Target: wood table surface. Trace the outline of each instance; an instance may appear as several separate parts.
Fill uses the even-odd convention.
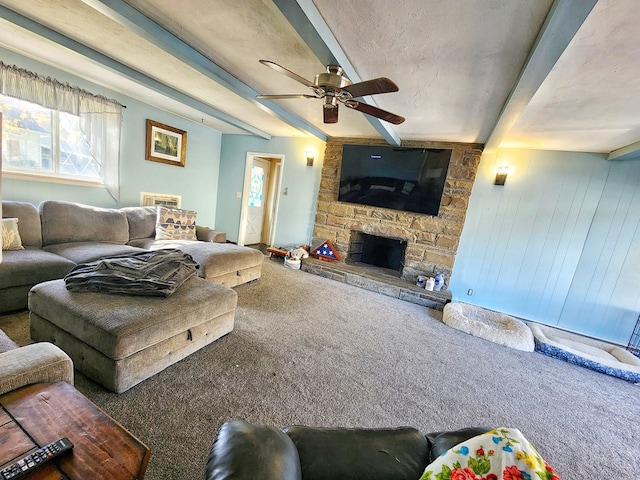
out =
[[[88,479],[113,480],[143,479],[151,453],[148,447],[69,384],[60,382],[51,384],[34,384],[0,395],[0,470],[28,454],[62,437],[67,437],[74,445],[73,449],[25,476],[23,480],[47,479],[59,479],[84,480]]]

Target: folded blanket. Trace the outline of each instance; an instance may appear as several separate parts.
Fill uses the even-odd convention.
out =
[[[116,294],[168,297],[187,280],[196,274],[198,265],[191,256],[177,249],[164,249],[160,250],[128,254],[106,258],[89,263],[77,265],[64,279],[67,289],[76,292],[94,292]]]
[[[518,429],[499,428],[472,438],[450,449],[432,463],[427,466],[420,480],[560,480],[560,478],[526,439]]]

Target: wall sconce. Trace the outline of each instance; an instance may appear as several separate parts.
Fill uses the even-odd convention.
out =
[[[497,185],[504,186],[507,178],[508,172],[508,167],[503,165],[503,166],[498,167],[495,178],[494,185]]]
[[[307,166],[313,166],[314,160],[314,154],[312,151],[308,150],[306,153]]]

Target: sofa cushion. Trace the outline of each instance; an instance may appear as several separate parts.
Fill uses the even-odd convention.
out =
[[[1,222],[2,251],[15,250],[24,250],[18,228],[18,218],[3,218]]]
[[[216,436],[213,443],[207,465],[205,476],[205,480],[228,480],[242,478],[252,478],[264,480],[301,480],[301,474],[297,451],[291,439],[279,430],[268,426],[260,425],[253,425],[241,420],[231,420],[223,424]]]
[[[43,248],[48,252],[58,255],[73,261],[77,264],[91,262],[102,258],[140,252],[140,248],[127,245],[91,241],[87,242],[78,242],[62,243],[48,246]]]
[[[129,238],[128,223],[126,214],[120,210],[95,207],[71,202],[55,201],[44,201],[39,205],[42,227],[42,241],[45,246],[62,243],[75,242],[105,242],[119,244],[125,244]]]
[[[265,258],[263,253],[256,249],[229,243],[195,242],[181,242],[180,246],[172,247],[165,246],[164,248],[178,248],[184,252],[190,254],[192,257],[200,266],[199,275],[206,279],[214,278],[226,273],[233,272],[237,272],[257,265],[261,266]],[[147,244],[145,248],[153,250],[154,249],[163,248],[160,244],[169,245],[175,244],[173,242],[157,242],[154,244]]]
[[[196,231],[196,212],[188,210],[174,209],[161,206],[157,206],[157,219],[155,229],[156,233],[155,240],[189,240],[193,241],[197,240]]]
[[[13,217],[19,219],[19,231],[23,246],[29,246],[38,248],[42,246],[42,239],[40,215],[37,208],[33,205],[29,203],[3,200],[2,205],[2,215],[5,217]]]
[[[151,206],[145,207],[124,207],[119,209],[126,214],[129,226],[129,241],[133,240],[151,238],[155,238],[155,231],[157,216],[157,207]]]
[[[298,426],[294,426],[284,429],[296,446],[300,460],[302,476],[305,480],[339,480],[348,478],[355,480],[416,480],[420,477],[428,463],[429,455],[427,439],[417,429],[409,427],[390,429],[317,428]]]
[[[0,266],[0,289],[5,289],[11,287],[26,285],[31,286],[44,281],[61,278],[71,271],[75,264],[73,261],[67,259],[46,251],[32,247],[28,247],[23,250],[17,251],[5,251]]]

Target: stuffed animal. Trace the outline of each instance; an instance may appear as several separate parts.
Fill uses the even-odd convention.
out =
[[[305,246],[300,246],[289,251],[288,254],[289,258],[296,260],[298,260],[309,257],[309,253],[308,252],[304,247]]]

